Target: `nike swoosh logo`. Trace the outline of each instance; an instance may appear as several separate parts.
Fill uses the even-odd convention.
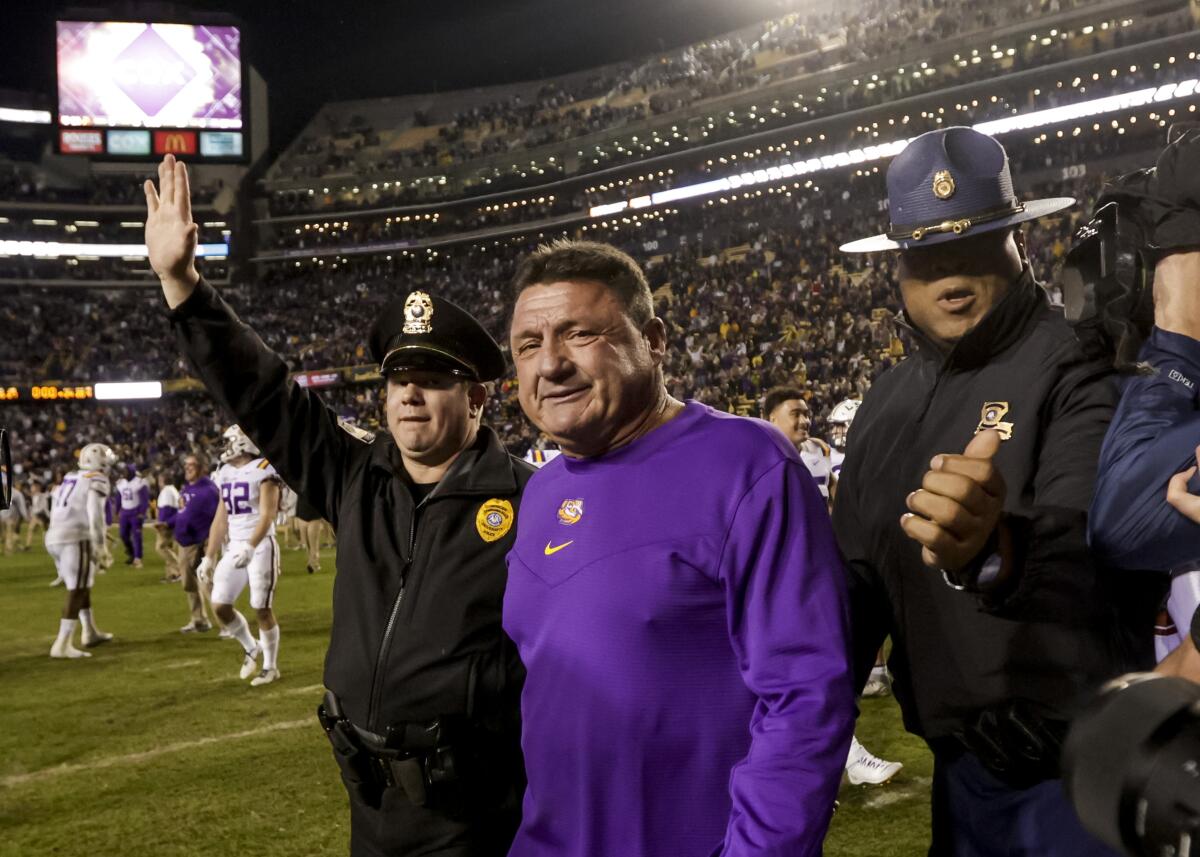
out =
[[[573,544],[573,540],[557,546],[552,546],[550,542],[548,542],[544,550],[545,556],[550,556]]]

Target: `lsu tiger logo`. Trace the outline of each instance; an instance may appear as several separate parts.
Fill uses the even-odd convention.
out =
[[[564,525],[572,525],[576,523],[582,518],[584,499],[569,499],[564,500],[558,511],[557,516],[560,523]]]

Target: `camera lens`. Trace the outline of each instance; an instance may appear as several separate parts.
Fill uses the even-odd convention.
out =
[[[1111,682],[1097,700],[1075,720],[1064,747],[1063,766],[1067,790],[1084,826],[1109,845],[1130,854],[1155,856],[1200,854],[1200,685],[1182,680],[1143,673],[1124,676]]]

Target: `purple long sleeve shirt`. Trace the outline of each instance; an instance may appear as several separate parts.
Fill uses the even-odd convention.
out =
[[[180,546],[188,546],[201,543],[206,540],[220,500],[220,492],[215,483],[207,476],[203,476],[194,482],[186,484],[181,491],[181,509],[170,522],[175,539]]]
[[[529,672],[522,696],[523,740],[528,782],[521,824],[509,857],[797,857],[820,854],[849,745],[854,715],[843,573],[824,502],[793,447],[768,423],[726,415],[691,401],[675,419],[623,448],[591,460],[559,457],[534,476],[523,495],[504,604],[504,624]]]

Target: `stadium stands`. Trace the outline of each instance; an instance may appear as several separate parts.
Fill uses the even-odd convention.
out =
[[[328,105],[267,176],[274,214],[293,213],[310,207],[338,211],[367,206],[397,205],[544,182],[850,110],[1095,53],[1159,37],[1189,25],[1186,3],[1172,0],[1144,3],[1032,3],[1019,0],[991,5],[907,0],[900,2],[844,4],[815,23],[791,17],[717,41],[746,42],[737,74],[707,71],[703,61],[692,76],[679,72],[710,52],[711,45],[690,46],[675,54],[651,58],[634,69],[600,69],[557,81],[502,88],[489,101],[487,92],[449,93],[425,96]],[[605,108],[668,99],[671,110],[643,107],[639,116],[611,116],[592,134],[585,123],[570,124],[601,74],[617,78],[636,75],[601,99]],[[470,148],[480,127],[461,132],[454,124],[456,114],[508,115],[498,105],[516,100],[523,106],[511,123],[494,118],[476,122],[503,142],[503,152]],[[544,136],[549,115],[561,133],[553,143],[523,135],[523,116]],[[832,30],[818,46],[796,57],[790,54],[822,27]],[[709,92],[706,81],[714,73],[729,92]],[[559,103],[575,87],[583,88],[568,111]],[[678,83],[683,89],[660,91],[656,82]],[[539,96],[549,93],[548,106],[538,111]],[[1017,22],[993,28],[993,20]]]
[[[433,290],[472,309],[504,343],[505,287],[518,254],[540,241],[567,234],[617,243],[646,263],[659,310],[672,332],[667,378],[673,394],[752,414],[764,389],[783,382],[803,386],[819,419],[842,397],[862,394],[873,378],[905,354],[904,334],[892,324],[898,298],[889,257],[844,257],[836,245],[882,226],[882,160],[826,164],[811,175],[786,175],[782,169],[801,160],[903,139],[932,127],[1002,120],[1107,97],[1118,98],[1110,110],[1003,133],[1022,192],[1073,193],[1085,201],[1074,212],[1031,227],[1035,273],[1051,282],[1076,224],[1107,173],[1144,162],[1170,122],[1194,113],[1200,49],[1186,3],[1172,0],[1085,2],[1014,0],[982,6],[961,0],[861,0],[775,21],[639,62],[493,91],[328,105],[269,171],[264,186],[256,267],[234,271],[223,291],[240,314],[299,372],[321,375],[323,395],[341,415],[374,424],[379,400],[365,348],[365,326],[384,302],[418,287]],[[152,281],[144,259],[28,256],[0,257],[0,388],[31,383],[160,380],[177,382],[164,399],[151,403],[2,401],[0,417],[15,430],[18,457],[37,475],[53,471],[85,436],[110,437],[128,459],[148,463],[217,442],[224,418],[191,386],[168,331],[156,288],[127,288]],[[138,236],[141,187],[131,176],[94,177],[65,189],[46,184],[35,165],[0,162],[0,240],[115,241]],[[538,442],[516,404],[512,378],[499,383],[487,417],[516,453]],[[650,204],[654,194],[748,173],[763,176],[690,199]],[[1192,81],[1169,105],[1119,96]],[[229,231],[221,215],[200,214],[203,241],[221,241]],[[479,166],[489,161],[525,164],[525,177]],[[223,260],[207,260],[204,272],[220,282],[230,275]],[[95,214],[47,212],[46,207],[87,204]],[[220,187],[205,188],[197,209],[210,205]],[[679,139],[665,130],[686,113]],[[976,32],[989,27],[997,34],[985,45]]]

